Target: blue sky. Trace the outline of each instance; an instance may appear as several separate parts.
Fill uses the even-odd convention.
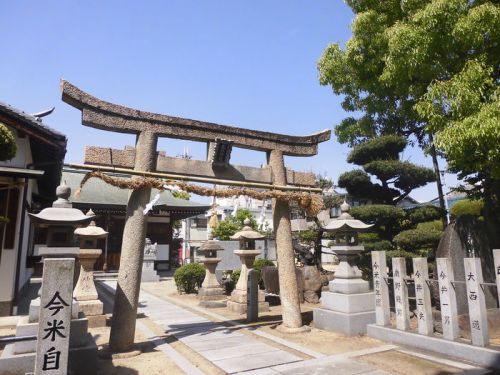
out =
[[[55,112],[43,121],[68,136],[67,162],[82,162],[85,144],[119,148],[135,143],[133,136],[106,132],[82,126],[79,111],[60,101],[59,80],[63,78],[96,96],[109,101],[149,111],[254,129],[297,135],[309,134],[332,127],[347,115],[340,107],[340,98],[335,96],[329,87],[319,86],[316,62],[329,42],[347,42],[353,15],[343,2],[334,0],[298,1],[294,0],[204,1],[38,1],[3,2],[0,8],[3,55],[0,61],[0,99],[29,113],[56,106]],[[336,180],[339,174],[351,168],[345,161],[349,148],[341,146],[333,135],[330,141],[321,145],[317,156],[309,158],[285,158],[290,168],[326,174]],[[205,146],[199,143],[161,139],[158,149],[175,156],[187,148],[195,159],[205,158]],[[233,151],[232,163],[258,166],[266,161],[263,153],[237,149]],[[415,163],[431,166],[431,160],[424,157],[421,151],[408,149],[403,156]],[[438,195],[433,184],[412,193],[417,200],[428,200]],[[456,181],[455,176],[446,176],[452,187]]]

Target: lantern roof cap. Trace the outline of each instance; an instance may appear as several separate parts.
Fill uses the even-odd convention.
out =
[[[107,236],[108,232],[107,232],[102,228],[96,225],[95,221],[92,220],[88,226],[86,227],[81,228],[77,228],[74,232],[75,235],[83,237],[102,238]],[[95,215],[91,208],[89,210],[85,216],[93,218],[95,218]]]
[[[244,224],[243,228],[232,236],[230,238],[234,240],[238,240],[241,238],[252,240],[262,239],[266,237],[265,236],[258,232],[252,229],[253,228],[249,225],[251,224],[249,217],[244,220]]]
[[[208,251],[220,251],[224,250],[219,241],[213,239],[213,235],[210,233],[208,236],[208,240],[202,244],[198,251],[203,251],[201,252]]]
[[[71,203],[68,199],[71,194],[71,188],[63,182],[56,189],[57,200],[53,202],[52,207],[45,208],[37,214],[29,213],[29,215],[34,223],[57,225],[74,225],[74,226],[87,224],[96,216],[94,215],[88,216],[84,215],[82,211],[72,207]]]
[[[340,207],[341,211],[341,215],[337,218],[331,220],[327,225],[321,228],[325,231],[337,233],[336,232],[354,231],[359,232],[366,231],[373,227],[373,224],[366,224],[359,220],[353,218],[348,212],[350,208],[349,204],[345,201]]]

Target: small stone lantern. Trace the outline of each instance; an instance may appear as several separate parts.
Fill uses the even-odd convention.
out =
[[[95,222],[91,221],[87,227],[82,228],[78,228],[73,232],[78,239],[80,244],[79,259],[80,257],[80,271],[79,278],[74,291],[74,297],[79,303],[80,307],[80,311],[84,312],[89,320],[89,326],[96,327],[105,326],[106,319],[103,313],[103,303],[99,300],[94,281],[93,272],[94,265],[96,261],[102,253],[102,249],[97,249],[97,239],[105,238],[109,234],[100,227],[96,226]],[[90,217],[95,216],[93,211],[89,210],[86,215]]]
[[[244,226],[241,231],[234,234],[230,239],[239,240],[240,245],[240,249],[233,252],[240,257],[241,265],[241,269],[240,276],[235,288],[231,294],[230,300],[227,303],[227,307],[231,310],[243,314],[247,311],[247,298],[248,276],[248,272],[253,268],[253,264],[256,257],[261,251],[255,249],[255,241],[266,237],[250,227],[250,221],[247,217],[244,222]],[[258,297],[259,311],[269,311],[269,304],[265,300],[265,296],[264,292],[259,290]]]
[[[375,304],[374,294],[369,289],[369,282],[362,279],[362,273],[355,263],[360,254],[365,251],[363,246],[358,244],[358,233],[371,229],[373,225],[369,225],[353,218],[348,212],[350,207],[345,201],[341,206],[341,215],[322,228],[326,232],[334,234],[334,244],[331,249],[338,257],[340,262],[335,271],[335,279],[329,282],[329,291],[323,292],[321,299],[321,307],[313,310],[314,324],[316,328],[341,332],[351,336],[366,333],[366,325],[375,322]]]
[[[202,286],[197,293],[200,300],[200,306],[207,307],[226,307],[226,296],[216,277],[215,271],[217,266],[221,259],[217,257],[217,251],[222,251],[224,250],[219,241],[214,240],[211,232],[208,236],[208,240],[196,251],[204,255],[200,262],[204,264],[206,271],[205,277]]]

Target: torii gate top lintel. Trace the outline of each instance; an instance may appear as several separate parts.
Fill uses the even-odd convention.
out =
[[[138,134],[144,131],[149,131],[160,137],[176,138],[206,142],[214,142],[219,139],[230,140],[234,146],[244,148],[267,152],[274,150],[280,150],[284,155],[297,156],[311,156],[317,154],[317,144],[330,139],[331,131],[327,130],[314,134],[305,136],[294,136],[247,129],[188,119],[153,113],[139,110],[107,102],[90,95],[67,81],[61,79],[62,100],[76,108],[82,110],[82,124],[104,130],[127,133]]]

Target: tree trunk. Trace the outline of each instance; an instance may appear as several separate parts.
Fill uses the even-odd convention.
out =
[[[447,211],[445,202],[444,197],[442,185],[441,178],[437,156],[437,152],[434,143],[433,134],[429,133],[430,149],[430,153],[432,158],[433,164],[433,168],[435,173],[439,202],[440,207],[442,212],[442,216],[443,230],[448,224]]]

